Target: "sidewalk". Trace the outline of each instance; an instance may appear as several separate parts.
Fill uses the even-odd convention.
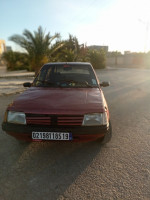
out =
[[[28,72],[24,70],[8,72],[6,71],[5,67],[0,67],[0,96],[15,94],[19,93],[27,89],[23,87],[23,83],[26,82],[32,82],[35,74],[34,72]]]
[[[6,69],[5,71],[3,67],[0,67],[0,78],[15,78],[30,77],[34,77],[35,75],[35,73],[33,72],[28,72],[25,70],[15,71],[11,71],[7,72]]]

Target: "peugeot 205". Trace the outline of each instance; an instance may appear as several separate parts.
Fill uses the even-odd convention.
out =
[[[100,83],[94,70],[90,63],[69,62],[67,63],[47,63],[42,67],[32,83],[28,82],[24,83],[24,87],[30,87],[16,98],[7,108],[2,126],[2,129],[8,134],[20,140],[31,141],[83,141],[99,139],[102,143],[106,143],[111,139],[112,131],[108,107],[103,92],[101,88],[104,87],[109,86],[109,82],[104,82]]]

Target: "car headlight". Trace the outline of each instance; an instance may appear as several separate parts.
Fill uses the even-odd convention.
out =
[[[102,113],[97,113],[89,114],[85,114],[84,117],[82,125],[85,126],[95,126],[104,125],[108,125],[108,121],[107,114],[106,112]]]
[[[11,123],[22,124],[26,124],[26,118],[25,113],[22,112],[8,111],[7,116],[7,122]]]

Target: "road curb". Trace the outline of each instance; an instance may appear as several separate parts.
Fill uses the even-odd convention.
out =
[[[9,74],[11,75],[0,75],[0,78],[7,78],[5,79],[14,78],[21,78],[34,77],[35,76],[34,72],[33,74],[25,74],[13,75]]]

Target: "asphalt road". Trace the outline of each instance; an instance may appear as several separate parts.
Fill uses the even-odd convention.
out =
[[[110,111],[113,130],[113,136],[111,141],[103,147],[98,142],[78,143],[41,143],[21,144],[12,137],[7,135],[0,129],[0,200],[65,200],[85,200],[129,200],[150,200],[150,70],[120,69],[122,70],[111,70],[97,71],[102,80],[108,80],[112,83],[110,87],[104,89],[104,93],[108,103]],[[7,105],[16,97],[12,95],[10,96],[0,96],[0,122],[1,123]]]

